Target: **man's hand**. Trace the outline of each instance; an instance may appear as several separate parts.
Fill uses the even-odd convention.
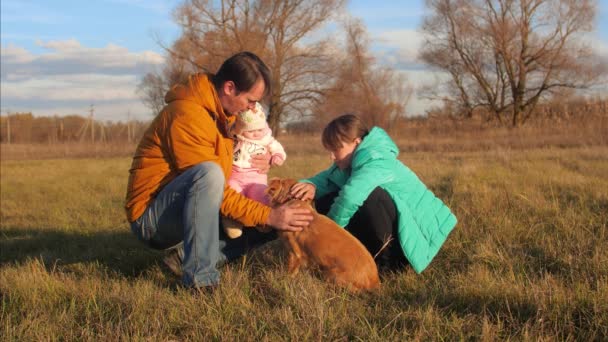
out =
[[[290,190],[290,194],[294,197],[301,200],[306,201],[314,199],[316,188],[313,184],[309,183],[302,182],[298,182],[292,186]]]
[[[306,208],[299,208],[289,207],[287,203],[277,208],[272,208],[266,224],[271,226],[278,230],[289,231],[300,231],[308,226],[314,217],[310,209]]]
[[[270,152],[265,153],[267,154],[262,154],[252,155],[249,161],[252,167],[258,169],[258,173],[266,174],[269,172],[270,168],[270,164],[271,156]]]

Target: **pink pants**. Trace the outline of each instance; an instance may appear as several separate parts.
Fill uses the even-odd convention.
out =
[[[265,193],[267,186],[267,174],[258,173],[258,169],[245,169],[233,167],[231,176],[228,183],[231,188],[249,198],[268,205],[269,201]]]

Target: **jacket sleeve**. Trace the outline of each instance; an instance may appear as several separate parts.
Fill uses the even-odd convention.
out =
[[[282,145],[275,139],[273,139],[268,146],[268,151],[269,149],[271,156],[274,158],[276,156],[280,157],[283,161],[286,160],[286,153]]]
[[[230,186],[226,185],[224,189],[224,197],[220,209],[222,215],[230,217],[242,223],[244,226],[249,227],[260,225],[264,225],[266,222],[270,213],[270,208],[262,203],[248,198],[232,189]]]
[[[300,180],[300,182],[310,183],[314,185],[316,189],[315,192],[315,199],[322,197],[332,192],[338,191],[339,189],[336,185],[329,180],[329,175],[335,166],[332,165],[331,167],[323,171],[312,177],[305,179]]]
[[[369,162],[357,169],[353,170],[351,175],[334,201],[327,215],[339,225],[345,227],[356,212],[374,189],[379,186],[394,180],[394,172],[388,168],[383,160],[375,160]]]

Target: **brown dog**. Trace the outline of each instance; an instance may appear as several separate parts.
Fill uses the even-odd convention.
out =
[[[270,180],[268,187],[266,191],[271,200],[271,206],[275,207],[282,204],[287,203],[295,207],[307,207],[313,211],[314,219],[308,227],[299,232],[278,231],[278,235],[282,238],[289,252],[288,261],[288,270],[290,274],[295,275],[301,266],[306,267],[312,263],[319,266],[324,277],[340,286],[345,287],[352,292],[377,289],[380,284],[377,267],[371,255],[359,240],[326,216],[317,213],[309,203],[296,199],[292,199],[289,188],[297,182],[292,179],[275,179]]]

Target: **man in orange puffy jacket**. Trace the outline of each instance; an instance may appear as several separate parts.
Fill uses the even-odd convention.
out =
[[[263,234],[254,229],[246,229],[239,239],[228,239],[219,227],[220,214],[237,220],[247,227],[268,225],[278,230],[297,231],[306,228],[312,219],[311,211],[284,206],[273,209],[243,196],[227,185],[231,170],[233,145],[228,129],[236,114],[254,107],[269,91],[269,70],[257,55],[243,51],[226,60],[216,74],[196,74],[191,76],[186,84],[175,85],[165,96],[166,105],[152,122],[139,143],[131,165],[125,208],[133,232],[141,240],[156,249],[174,248],[165,261],[174,273],[181,273],[183,284],[196,289],[214,287],[219,283],[220,275],[216,265],[243,255],[247,247],[268,241],[274,234]],[[269,155],[261,155],[250,161],[265,172],[269,169]]]

